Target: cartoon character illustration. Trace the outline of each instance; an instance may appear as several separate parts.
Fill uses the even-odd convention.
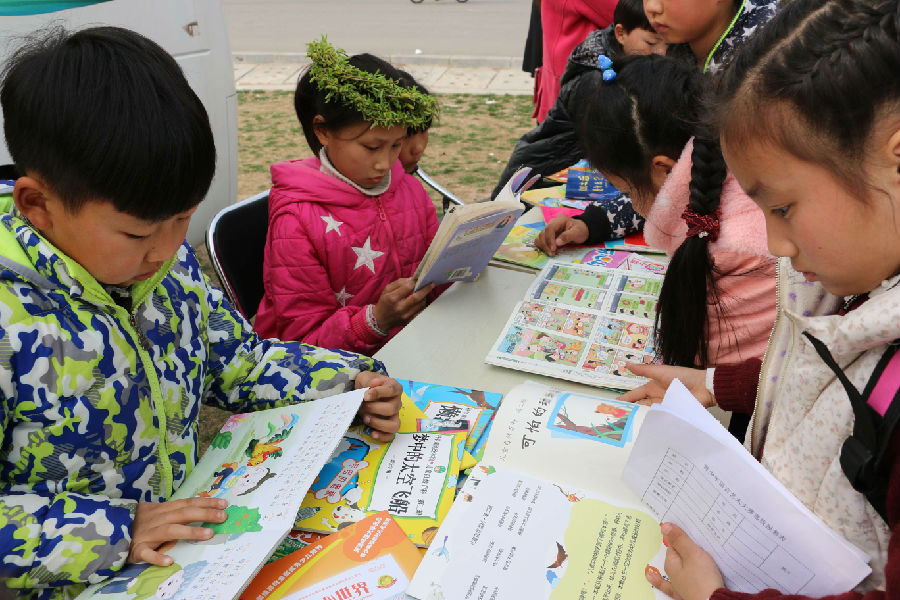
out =
[[[227,463],[222,465],[222,470],[213,474],[215,478],[208,491],[197,493],[198,497],[221,497],[230,492],[236,496],[248,494],[258,489],[268,480],[276,476],[266,467],[258,468],[247,465],[238,466],[237,463]]]
[[[324,517],[321,520],[325,527],[334,532],[338,531],[355,523],[363,519],[367,516],[364,511],[355,506],[351,506],[337,505],[332,512],[332,519],[337,525],[333,525],[331,521]]]
[[[377,587],[382,589],[390,587],[396,583],[397,579],[389,575],[381,575],[377,580]]]
[[[631,413],[629,412],[623,417],[612,419],[606,419],[604,423],[598,424],[581,425],[572,420],[563,406],[557,413],[554,422],[554,427],[596,438],[602,441],[616,442],[621,442],[624,431]]]
[[[559,485],[555,484],[553,485],[565,496],[568,501],[573,503],[581,500],[582,498],[578,497],[573,491],[572,493],[564,491]]]
[[[568,555],[563,546],[559,542],[555,542],[557,547],[555,560],[547,567],[546,576],[548,582],[553,589],[558,584],[567,565]]]
[[[225,510],[227,517],[226,521],[222,523],[209,523],[205,525],[213,530],[214,534],[225,534],[242,533],[263,530],[260,521],[260,509],[237,505],[229,505]]]
[[[278,458],[284,454],[280,444],[287,438],[293,428],[300,419],[295,413],[290,415],[281,415],[284,422],[281,428],[275,429],[274,424],[268,423],[268,434],[264,437],[260,439],[252,439],[244,453],[249,457],[248,466],[256,466],[261,464],[271,457]]]
[[[336,449],[319,473],[310,489],[310,493],[316,494],[327,488],[344,469],[345,461],[352,460],[360,469],[368,465],[362,460],[373,448],[373,444],[351,436],[343,436]],[[349,502],[354,503],[358,501],[362,492],[358,485],[359,478],[358,474],[359,468],[351,473],[344,473],[347,478],[346,483],[340,490],[341,499],[345,499]]]
[[[627,415],[630,412],[625,408],[604,403],[596,405],[595,412],[596,413],[611,415],[613,418],[618,419]]]

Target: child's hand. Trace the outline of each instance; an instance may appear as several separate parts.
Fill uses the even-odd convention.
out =
[[[364,400],[358,412],[366,426],[372,428],[371,437],[377,440],[386,442],[392,440],[400,426],[399,411],[401,404],[402,387],[394,378],[368,371],[359,374],[355,380],[355,389],[369,388],[364,395]]]
[[[374,315],[379,327],[386,331],[396,326],[406,325],[410,321],[425,308],[428,294],[434,289],[434,285],[430,284],[414,293],[415,280],[411,278],[401,278],[388,284],[382,292],[374,308]]]
[[[680,380],[705,408],[717,405],[712,392],[706,388],[706,370],[665,365],[652,365],[628,363],[627,368],[636,375],[648,378],[649,382],[618,397],[619,400],[647,405],[661,402],[670,383],[676,378]]]
[[[651,584],[664,593],[678,600],[707,600],[718,589],[724,587],[724,580],[713,558],[704,550],[698,546],[678,527],[671,523],[662,523],[661,528],[665,542],[668,546],[664,568],[670,579],[666,581],[655,569],[645,569],[645,575]]]
[[[560,215],[555,217],[548,223],[535,240],[535,246],[550,256],[555,256],[559,247],[571,244],[582,244],[589,238],[589,229],[584,221],[566,216]]]
[[[213,531],[208,528],[186,525],[199,522],[222,523],[228,518],[224,510],[228,505],[227,501],[219,498],[189,498],[156,503],[152,502],[138,503],[132,526],[132,539],[128,559],[129,563],[145,562],[159,566],[168,566],[174,561],[171,557],[160,552],[162,546],[180,540],[207,540],[213,537]]]

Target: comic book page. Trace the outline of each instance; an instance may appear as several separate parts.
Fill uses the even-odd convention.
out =
[[[212,539],[202,542],[179,542],[165,552],[175,560],[169,567],[158,567],[143,563],[128,566],[113,577],[84,591],[78,598],[111,600],[146,600],[155,598],[205,600],[230,600],[235,597],[289,531],[305,492],[351,422],[362,401],[364,389],[316,401],[232,416],[226,423],[198,464],[172,498],[217,497],[228,500],[227,519],[223,524],[205,523],[216,533]]]
[[[561,489],[556,483],[504,468],[481,463],[476,466],[419,567],[407,592],[410,596],[423,600],[478,598],[518,598],[564,600],[582,598],[607,598],[611,600],[661,600],[667,597],[647,583],[644,572],[647,565],[662,571],[665,552],[658,523],[638,503],[623,503],[576,488]]]
[[[544,385],[530,382],[515,387],[507,393],[493,423],[491,436],[486,446],[482,461],[557,482],[565,490],[577,487],[593,493],[618,494],[614,499],[626,502],[637,502],[638,498],[623,485],[613,492],[608,485],[610,481],[618,481],[648,407],[615,400],[561,391]]]
[[[333,534],[318,540],[302,549],[264,567],[241,595],[241,600],[279,600],[283,598],[294,600],[350,599],[359,600],[392,600],[402,597],[422,557],[421,553],[387,512],[379,512]]]
[[[614,389],[632,389],[644,383],[644,379],[633,375],[626,367],[626,363],[651,363],[654,357],[653,328],[663,277],[652,273],[642,273],[585,265],[573,265],[552,261],[544,268],[528,291],[524,302],[517,304],[509,320],[486,358],[486,363]]]

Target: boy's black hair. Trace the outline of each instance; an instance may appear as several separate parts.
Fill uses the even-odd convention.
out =
[[[431,92],[423,85],[419,82],[408,72],[404,70],[397,69],[401,76],[400,83],[405,87],[410,88],[414,88],[423,94],[431,95]],[[423,127],[416,129],[408,128],[408,135],[425,132],[431,128],[433,124],[433,119],[429,119]]]
[[[87,200],[110,201],[117,210],[141,219],[158,222],[198,205],[208,191],[215,169],[215,145],[207,113],[174,59],[156,43],[133,31],[116,27],[94,27],[71,33],[60,28],[44,31],[17,50],[5,66],[0,92],[7,145],[19,171],[37,176],[61,197],[67,209],[75,213]]]
[[[575,94],[573,122],[579,145],[593,167],[626,180],[639,191],[651,190],[650,164],[653,156],[662,155],[677,159],[692,134],[696,121],[696,110],[700,76],[695,68],[659,55],[622,56],[614,61],[613,68],[617,75],[613,81],[604,81],[602,71],[592,69],[581,76]]]
[[[616,5],[613,16],[613,24],[617,25],[621,24],[626,32],[630,32],[636,28],[640,28],[650,31],[654,31],[643,9],[643,0],[619,0]]]
[[[313,121],[316,115],[321,115],[325,121],[318,125],[333,131],[349,126],[366,122],[359,111],[335,98],[326,100],[326,92],[319,90],[318,86],[310,80],[310,72],[308,67],[299,80],[295,90],[294,101],[295,110],[308,144],[314,154],[318,155],[322,145],[316,136]],[[403,77],[400,71],[385,61],[371,54],[363,53],[349,57],[349,64],[365,72],[374,73],[379,72],[388,78],[402,83]]]

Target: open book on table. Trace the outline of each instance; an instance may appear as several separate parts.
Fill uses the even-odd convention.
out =
[[[680,384],[672,384],[662,405],[650,408],[565,392],[532,383],[515,387],[503,400],[482,462],[475,469],[446,517],[407,592],[417,599],[464,598],[597,598],[641,600],[667,597],[647,584],[644,572],[646,565],[663,572],[665,552],[659,528],[660,521],[674,522],[714,557],[730,590],[752,593],[771,587],[790,594],[823,595],[848,591],[869,573],[866,556],[828,528],[777,482]]]
[[[78,597],[83,600],[90,598],[137,600],[164,598],[189,598],[193,600],[230,600],[236,597],[290,530],[305,493],[350,424],[362,401],[364,389],[316,401],[232,416],[213,440],[210,447],[172,498],[219,497],[228,500],[227,519],[223,524],[204,524],[215,532],[214,538],[204,542],[181,541],[163,551],[175,560],[171,566],[161,567],[140,563],[127,566],[115,576],[88,588]]]
[[[653,337],[652,333],[663,276],[641,270],[618,270],[611,261],[604,266],[570,264],[551,260],[543,269],[529,288],[523,302],[518,303],[485,360],[491,364],[614,389],[632,389],[646,381],[627,370],[626,363],[650,363],[654,357]]]
[[[493,255],[505,239],[524,209],[519,199],[519,194],[530,187],[539,176],[529,178],[531,170],[525,167],[516,172],[493,201],[462,205],[451,207],[445,215],[436,234],[413,276],[416,280],[416,290],[420,289],[430,283],[440,284],[458,281],[471,281],[484,270]]]

